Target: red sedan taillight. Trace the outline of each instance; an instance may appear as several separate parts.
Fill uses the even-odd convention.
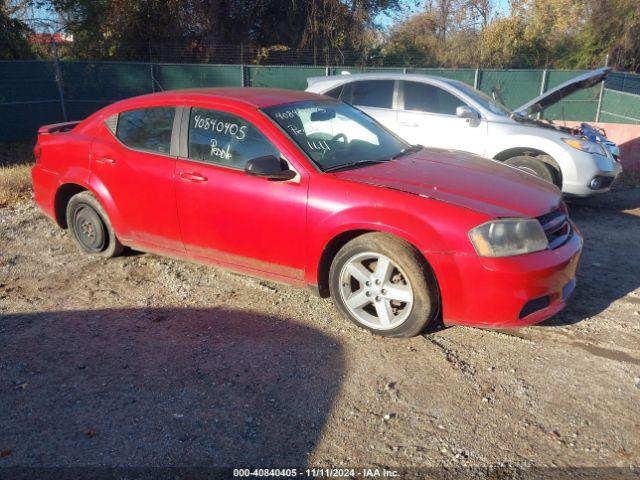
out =
[[[38,144],[37,143],[34,147],[33,151],[36,163],[38,162],[41,156],[42,152],[42,147]]]

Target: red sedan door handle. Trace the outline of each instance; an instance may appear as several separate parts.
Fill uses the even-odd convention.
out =
[[[179,175],[183,180],[193,182],[199,183],[207,181],[207,177],[204,176],[198,173],[192,172],[180,172]]]
[[[114,159],[106,157],[100,157],[96,159],[97,164],[98,163],[112,165],[116,163],[116,162]]]

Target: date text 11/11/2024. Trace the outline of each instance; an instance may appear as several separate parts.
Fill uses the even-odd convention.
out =
[[[347,468],[314,468],[298,469],[294,468],[276,469],[233,469],[233,478],[252,477],[260,478],[264,477],[277,478],[294,478],[298,477],[311,478],[399,478],[399,471],[389,469],[388,468],[363,468],[359,469]]]

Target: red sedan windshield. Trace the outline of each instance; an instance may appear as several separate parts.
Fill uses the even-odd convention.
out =
[[[384,161],[396,156],[407,149],[409,145],[391,133],[373,119],[347,104],[336,102],[325,102],[308,101],[271,107],[263,110],[280,125],[288,134],[323,171],[372,161]]]

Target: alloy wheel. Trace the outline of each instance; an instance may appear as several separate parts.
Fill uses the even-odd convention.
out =
[[[365,252],[352,256],[343,266],[340,273],[340,295],[349,312],[361,323],[370,328],[378,330],[389,330],[397,327],[409,317],[414,303],[414,292],[407,276],[395,262],[385,255],[374,252]]]

